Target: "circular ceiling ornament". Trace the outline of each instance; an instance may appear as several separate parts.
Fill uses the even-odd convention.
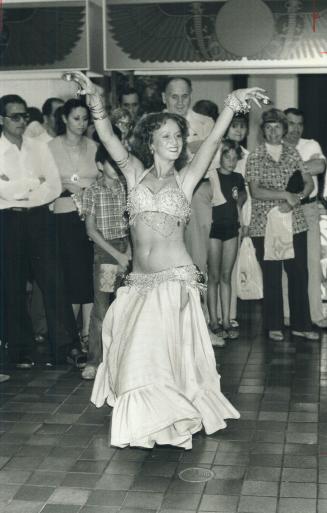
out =
[[[215,476],[214,472],[209,469],[205,468],[195,467],[191,467],[183,470],[178,474],[179,478],[184,481],[187,482],[199,483],[206,482],[214,478]]]
[[[240,57],[250,57],[262,51],[273,39],[275,30],[274,17],[268,6],[261,0],[228,0],[218,12],[216,20],[216,35],[218,40],[225,50]]]

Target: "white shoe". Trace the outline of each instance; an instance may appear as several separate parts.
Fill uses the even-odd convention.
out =
[[[323,318],[318,321],[314,322],[314,324],[320,328],[327,328],[327,318]]]
[[[230,319],[229,323],[232,328],[239,328],[239,324],[237,320],[235,319]]]
[[[11,378],[10,377],[9,375],[1,374],[0,375],[0,383],[7,381]]]
[[[91,365],[86,365],[81,374],[82,378],[86,380],[94,380],[97,372],[97,368]]]
[[[226,343],[224,339],[216,334],[212,333],[209,329],[209,333],[211,341],[213,347],[225,347]]]

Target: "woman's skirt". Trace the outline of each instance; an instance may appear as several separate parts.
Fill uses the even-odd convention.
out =
[[[126,284],[118,290],[117,297],[108,310],[103,325],[103,360],[98,369],[91,399],[98,408],[106,401],[112,408],[111,444],[118,447],[133,446],[151,448],[156,444],[168,444],[190,449],[192,445],[192,435],[204,428],[206,433],[210,434],[226,427],[225,418],[239,418],[239,414],[220,391],[220,377],[217,372],[215,358],[200,302],[200,289],[205,288],[201,274],[193,264],[148,274],[131,273],[127,278]]]

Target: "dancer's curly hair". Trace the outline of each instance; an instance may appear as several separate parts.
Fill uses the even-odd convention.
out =
[[[159,113],[150,113],[143,116],[136,125],[131,140],[131,145],[132,153],[144,164],[145,168],[149,168],[153,165],[154,159],[150,147],[153,140],[153,133],[160,128],[169,120],[174,121],[180,129],[183,143],[182,150],[175,164],[176,171],[182,169],[186,164],[188,159],[187,154],[187,144],[186,140],[188,135],[188,130],[187,121],[181,116],[177,114],[173,114],[166,112],[161,112]]]

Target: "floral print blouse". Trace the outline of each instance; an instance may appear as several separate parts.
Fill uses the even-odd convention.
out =
[[[282,143],[282,151],[279,160],[275,161],[268,152],[265,144],[258,146],[249,156],[247,161],[245,178],[248,183],[255,182],[261,187],[272,190],[282,191],[286,189],[289,179],[296,170],[300,170],[303,174],[307,172],[306,168],[296,148],[286,143]],[[284,202],[286,200],[259,200],[252,197],[252,209],[249,233],[250,237],[264,237],[265,233],[268,213],[272,208]],[[307,230],[307,226],[301,205],[297,205],[293,210],[293,233],[296,234]]]

